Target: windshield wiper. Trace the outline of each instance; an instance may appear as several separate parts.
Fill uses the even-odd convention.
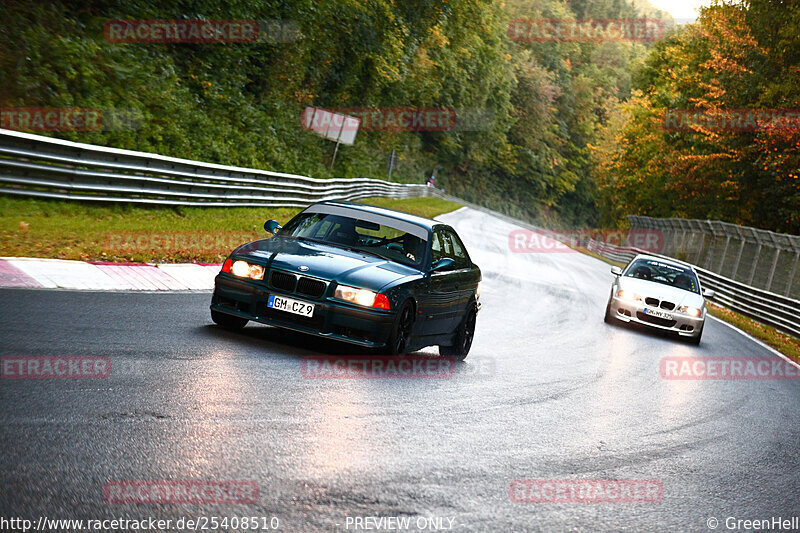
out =
[[[369,255],[383,259],[387,258],[375,252],[370,251],[361,249],[362,248],[350,247],[345,247],[345,249],[352,251]]]
[[[344,249],[355,252],[373,256],[382,259],[387,259],[386,257],[371,251],[366,250],[356,247],[330,242],[323,242],[323,244],[327,244]]]
[[[302,236],[292,236],[291,238],[299,240],[305,242],[319,243],[323,243],[325,242],[321,241],[308,237]]]
[[[346,245],[334,242],[320,240],[314,239],[308,237],[300,236],[295,236],[291,238],[293,238],[305,242],[310,242],[318,244],[328,245],[355,252],[373,256],[382,259],[387,259],[386,257],[371,251],[365,250],[361,248]]]

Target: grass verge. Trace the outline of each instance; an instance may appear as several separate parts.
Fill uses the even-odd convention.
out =
[[[217,263],[222,261],[233,248],[245,242],[264,237],[263,223],[272,218],[284,223],[299,212],[300,208],[216,208],[113,205],[0,196],[0,256],[31,257],[118,262],[198,262]],[[460,208],[459,204],[435,198],[424,197],[399,200],[383,198],[369,198],[361,201],[430,218]]]
[[[765,325],[739,313],[707,301],[708,313],[742,330],[772,347],[796,362],[800,364],[800,340],[790,335],[784,333],[771,326]],[[574,249],[611,265],[623,268],[625,264],[607,258],[583,248],[575,247]]]
[[[790,335],[784,333],[770,326],[762,324],[732,310],[711,303],[707,303],[707,309],[710,314],[735,326],[776,349],[794,361],[800,363],[800,341],[796,338]]]

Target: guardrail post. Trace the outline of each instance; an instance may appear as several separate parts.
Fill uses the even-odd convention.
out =
[[[672,236],[672,251],[670,255],[677,257],[679,253],[683,248],[682,228],[676,219],[669,219],[671,228]]]
[[[800,251],[798,251],[795,256],[795,260],[793,266],[792,271],[788,279],[785,292],[785,296],[791,297],[791,292],[793,285],[794,278],[796,274],[798,263],[800,263]]]
[[[719,265],[717,269],[718,272],[721,273],[725,260],[730,241],[731,237],[729,233],[726,236],[726,240],[721,259]]]
[[[780,255],[781,249],[776,247],[775,250],[775,257],[773,261],[768,279],[766,289],[771,291],[773,279]]]
[[[759,240],[757,249],[752,263],[751,270],[748,281],[748,285],[752,285],[755,274],[756,269],[760,256],[762,248],[762,244]]]
[[[700,242],[698,246],[698,250],[696,255],[695,264],[700,265],[701,265],[701,258],[703,250],[703,248],[705,244],[705,239],[706,235],[705,231],[701,231],[701,237]]]
[[[706,225],[710,234],[712,238],[711,242],[706,252],[705,260],[702,265],[706,268],[712,268],[714,250],[716,249],[718,238],[716,229],[714,223],[711,221],[706,221]]]
[[[743,236],[740,235],[741,241],[740,247],[738,252],[737,257],[731,279],[737,280],[738,269],[740,265],[741,259],[746,242]]]
[[[683,224],[679,222],[680,225],[682,230],[681,244],[680,247],[684,254],[688,255],[687,243],[688,239],[688,231],[684,224]]]

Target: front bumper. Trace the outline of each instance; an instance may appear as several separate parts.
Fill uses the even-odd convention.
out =
[[[626,300],[613,296],[610,302],[609,308],[610,315],[618,320],[628,323],[634,323],[662,330],[674,332],[681,336],[690,337],[696,337],[701,334],[705,319],[706,312],[704,308],[701,317],[693,317],[674,311],[665,311],[672,315],[673,320],[667,320],[646,315],[644,311],[648,306],[643,302]]]
[[[389,338],[395,317],[394,311],[361,308],[327,297],[317,299],[286,293],[269,288],[260,283],[236,279],[219,274],[215,279],[215,286],[210,309],[264,324],[371,348],[384,346]],[[308,318],[267,307],[267,302],[271,294],[315,304],[314,315]]]

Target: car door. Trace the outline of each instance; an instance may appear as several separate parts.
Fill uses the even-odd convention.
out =
[[[460,324],[470,306],[470,302],[474,299],[480,275],[472,263],[461,240],[452,228],[447,227],[442,230],[446,244],[445,247],[454,262],[452,269],[454,294],[452,300],[452,307],[448,322],[449,331],[455,330]]]
[[[451,268],[441,271],[431,272],[429,282],[429,292],[427,300],[424,335],[439,335],[450,333],[454,328],[454,321],[458,313],[459,288],[461,277],[460,269],[454,264]],[[434,231],[432,237],[432,264],[443,258],[453,258],[454,253],[452,241],[447,234],[445,230],[440,228]]]

